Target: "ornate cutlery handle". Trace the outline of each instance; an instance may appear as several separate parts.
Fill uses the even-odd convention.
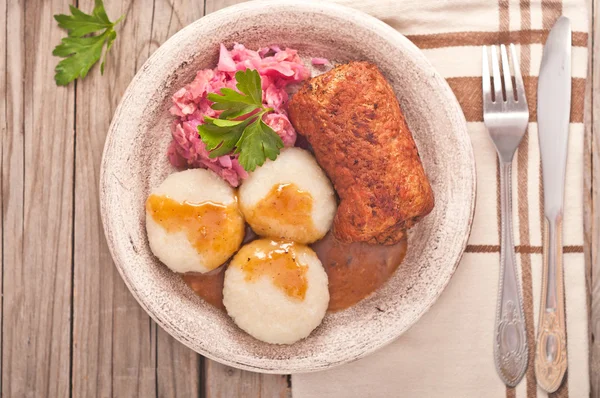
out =
[[[562,214],[553,220],[545,219],[544,239],[542,292],[535,363],[536,376],[539,385],[548,392],[553,392],[557,390],[561,383],[567,368],[567,352],[565,323],[564,292],[562,251]]]
[[[511,162],[501,162],[500,178],[501,186],[501,231],[500,254],[500,277],[496,317],[494,349],[495,364],[498,372],[504,383],[509,386],[516,386],[522,378],[527,368],[528,356],[525,322],[520,284],[517,278],[516,260],[514,251],[512,217],[511,182]]]

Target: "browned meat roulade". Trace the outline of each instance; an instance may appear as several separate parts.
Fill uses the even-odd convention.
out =
[[[434,205],[433,192],[426,176],[415,144],[392,88],[375,65],[365,62],[353,62],[336,67],[328,72],[308,81],[292,99],[289,106],[290,119],[295,128],[304,135],[313,147],[316,158],[331,179],[340,198],[340,203],[334,222],[334,235],[344,242],[364,242],[384,244],[397,243],[403,236],[405,231],[430,212]]]

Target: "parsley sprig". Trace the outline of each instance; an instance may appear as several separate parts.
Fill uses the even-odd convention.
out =
[[[284,145],[278,134],[262,120],[262,116],[274,109],[264,107],[262,103],[262,91],[260,74],[255,70],[248,69],[244,71],[238,71],[235,75],[238,91],[227,88],[220,89],[220,94],[210,93],[207,98],[213,102],[211,109],[222,111],[218,118],[205,117],[205,123],[197,127],[202,140],[206,145],[210,158],[214,158],[231,153],[239,154],[238,162],[247,171],[254,171],[257,166],[262,166],[267,158],[275,161]]]
[[[57,85],[66,85],[78,78],[84,78],[94,64],[100,60],[105,44],[104,58],[101,64],[101,73],[103,74],[107,54],[116,38],[115,26],[123,19],[124,15],[114,22],[110,21],[106,13],[102,0],[95,0],[95,5],[92,14],[86,14],[74,6],[70,6],[71,15],[59,14],[54,16],[60,27],[68,30],[68,37],[62,39],[61,43],[54,48],[53,55],[63,58],[55,68],[55,80]]]

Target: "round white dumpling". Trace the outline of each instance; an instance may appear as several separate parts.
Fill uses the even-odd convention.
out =
[[[308,336],[321,322],[326,312],[329,302],[328,277],[317,255],[308,246],[286,241],[275,241],[260,239],[243,246],[233,258],[225,273],[223,301],[228,313],[239,327],[257,339],[271,344],[291,344]]]
[[[334,190],[328,178],[310,153],[300,148],[289,148],[282,151],[275,161],[268,161],[254,172],[243,182],[239,191],[240,206],[249,225],[260,236],[278,239],[287,239],[306,244],[314,242],[322,238],[330,229],[336,210],[336,202]]]
[[[172,270],[179,273],[192,272],[205,273],[217,268],[233,255],[240,246],[244,236],[245,229],[243,217],[239,209],[235,192],[233,188],[211,171],[200,169],[192,169],[170,174],[159,187],[153,190],[146,203],[146,227],[151,250],[162,262]]]

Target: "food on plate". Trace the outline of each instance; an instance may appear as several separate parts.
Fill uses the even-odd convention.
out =
[[[224,110],[223,104],[238,106],[228,108],[230,119],[232,108],[246,115],[253,106],[268,111],[261,115],[259,123],[254,124],[253,134],[249,143],[259,135],[267,137],[272,141],[270,146],[272,153],[279,150],[280,144],[287,147],[294,146],[297,134],[288,119],[287,112],[288,92],[289,86],[301,82],[309,77],[310,73],[294,49],[282,49],[277,46],[265,47],[255,51],[246,48],[240,44],[235,44],[230,51],[221,44],[218,65],[213,69],[201,69],[191,83],[180,89],[172,96],[173,105],[170,111],[176,118],[172,128],[172,141],[168,149],[168,155],[171,163],[178,168],[198,167],[212,170],[236,188],[243,179],[247,177],[247,171],[240,163],[241,154],[232,150],[225,152],[223,148],[210,154],[198,131],[198,126],[206,124],[214,126],[213,122],[207,122],[222,117]],[[236,77],[245,76],[238,71],[256,70],[259,84],[254,74],[247,79],[238,82]],[[217,128],[230,126],[208,127],[215,133],[223,132]],[[224,97],[220,104],[212,101],[219,96]],[[256,150],[251,157],[254,160]],[[276,133],[274,137],[270,129]],[[235,94],[236,88],[240,93]],[[259,159],[263,158],[259,152]]]
[[[223,303],[223,290],[225,266],[221,266],[209,272],[201,274],[199,273],[188,273],[182,274],[182,278],[187,285],[199,296],[201,297],[209,304],[220,310],[225,310]]]
[[[204,124],[198,125],[198,131],[201,139],[209,152],[209,158],[214,158],[228,154],[238,154],[237,162],[248,172],[254,171],[257,166],[262,166],[267,159],[275,160],[284,144],[281,138],[263,119],[274,109],[263,106],[262,100],[261,80],[257,70],[236,71],[235,78],[237,82],[236,87],[238,91],[226,88],[221,89],[220,94],[208,93],[208,99],[214,103],[210,106],[213,110],[220,111],[219,118],[204,116]]]
[[[402,262],[407,250],[406,231],[433,209],[434,199],[414,142],[393,91],[376,66],[362,61],[341,65],[310,80],[288,101],[294,86],[310,77],[296,50],[271,46],[252,51],[237,43],[229,50],[221,44],[217,68],[200,70],[193,82],[173,94],[172,114],[176,115],[168,155],[173,166],[190,169],[170,175],[149,197],[145,206],[148,237],[152,251],[205,301],[227,312],[239,327],[261,341],[274,344],[291,344],[307,336],[320,324],[327,311],[340,311],[357,303],[385,284]],[[328,59],[315,57],[308,61],[317,66],[333,66]]]
[[[244,236],[244,220],[238,206],[236,194],[229,184],[210,171],[202,169],[192,169],[170,174],[150,195],[146,202],[146,227],[151,250],[160,260],[172,270],[179,273],[192,272],[205,273],[217,268],[236,252],[240,246]]]
[[[286,239],[305,244],[312,243],[325,236],[331,226],[336,209],[335,193],[326,175],[309,152],[299,148],[289,148],[282,151],[276,161],[268,161],[254,172],[244,181],[239,190],[240,206],[247,222],[258,235],[266,237]]]
[[[364,242],[389,245],[397,243],[405,236],[405,231],[430,212],[434,205],[433,191],[426,176],[415,144],[392,88],[375,65],[365,62],[351,62],[335,68],[310,80],[294,95],[289,105],[290,120],[295,128],[309,140],[317,160],[332,181],[340,200],[333,227],[335,236],[345,242]]]
[[[405,257],[407,248],[407,241],[405,237],[397,243],[392,245],[375,245],[362,242],[345,243],[337,240],[330,231],[324,238],[310,246],[316,253],[328,275],[330,298],[328,311],[339,311],[350,307],[370,295],[386,282],[393,274]]]
[[[328,281],[327,276],[316,254],[306,246],[288,241],[276,241],[260,239],[243,246],[232,259],[225,273],[223,296],[227,312],[238,326],[257,339],[271,344],[291,344],[309,335],[321,322],[326,312],[329,300]]]

